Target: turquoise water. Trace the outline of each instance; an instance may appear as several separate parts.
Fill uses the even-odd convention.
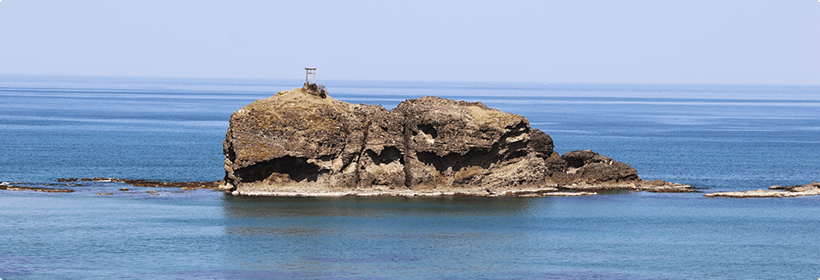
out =
[[[223,176],[221,146],[231,113],[254,100],[270,96],[273,92],[300,86],[301,81],[15,76],[0,76],[0,141],[0,181],[29,186],[72,188],[74,194],[0,191],[0,269],[1,279],[259,279],[284,278],[445,278],[640,279],[817,279],[820,275],[820,202],[818,197],[779,199],[708,199],[699,194],[626,193],[572,198],[449,198],[423,199],[391,198],[252,198],[227,196],[215,191],[141,188],[106,182],[57,183],[56,178],[95,176],[178,181],[218,180]],[[332,97],[353,103],[380,104],[389,109],[405,99],[429,95],[474,101],[527,117],[533,126],[552,135],[558,152],[589,148],[635,167],[644,179],[664,179],[703,187],[705,192],[765,188],[774,184],[801,184],[820,181],[820,86],[614,85],[384,82],[325,81]],[[98,196],[99,192],[114,192],[113,196]]]

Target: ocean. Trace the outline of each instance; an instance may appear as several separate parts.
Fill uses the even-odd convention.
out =
[[[0,75],[0,183],[8,185],[73,189],[73,194],[0,190],[0,279],[360,279],[364,278],[551,279],[820,279],[820,197],[742,199],[706,198],[700,193],[609,192],[587,197],[501,198],[284,198],[234,197],[217,191],[135,187],[113,182],[57,182],[59,178],[106,177],[168,181],[216,181],[224,176],[222,146],[230,114],[252,101],[303,85],[301,80],[136,78]],[[333,98],[354,103],[379,104],[390,110],[403,100],[427,96],[482,102],[490,107],[526,116],[532,126],[550,134],[559,153],[586,148],[633,166],[645,180],[661,179],[693,185],[706,192],[764,189],[772,185],[794,185],[820,181],[820,86],[742,85],[673,85],[335,81],[322,82]]]

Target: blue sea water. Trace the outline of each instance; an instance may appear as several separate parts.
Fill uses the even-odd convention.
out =
[[[221,149],[230,114],[250,102],[302,84],[300,80],[245,80],[34,76],[0,75],[0,180],[6,184],[74,189],[75,193],[0,192],[0,279],[205,279],[338,278],[665,279],[815,279],[820,278],[820,198],[741,199],[707,198],[698,193],[672,194],[617,192],[589,197],[553,198],[268,198],[234,197],[214,191],[133,187],[111,182],[57,183],[58,177],[109,177],[177,181],[214,181],[223,177]],[[704,192],[745,190],[820,181],[820,86],[556,84],[330,81],[324,82],[333,98],[354,103],[380,104],[389,109],[406,99],[431,95],[483,103],[491,107],[526,116],[533,126],[553,136],[558,153],[587,148],[635,167],[643,179],[663,179],[703,188]]]

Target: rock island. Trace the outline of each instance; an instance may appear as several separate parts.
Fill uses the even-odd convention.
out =
[[[661,181],[643,181],[632,167],[589,150],[573,151],[560,155],[553,150],[553,142],[549,135],[537,129],[532,129],[525,117],[490,108],[479,102],[457,101],[430,96],[401,102],[395,109],[387,110],[381,106],[348,103],[331,98],[323,86],[307,83],[304,87],[280,92],[269,98],[255,101],[232,114],[223,147],[225,176],[220,188],[235,195],[275,196],[414,196],[466,195],[475,196],[528,196],[591,195],[597,191],[619,189],[660,192],[694,192],[691,186]]]

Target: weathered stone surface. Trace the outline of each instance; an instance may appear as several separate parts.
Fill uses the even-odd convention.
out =
[[[703,195],[707,197],[720,197],[743,198],[755,198],[778,197],[787,197],[810,196],[820,195],[820,183],[810,183],[810,184],[794,186],[773,186],[769,188],[770,190],[764,190],[760,189],[752,191],[723,192],[709,193]]]
[[[777,185],[769,187],[769,189],[776,190],[784,190],[792,192],[798,192],[813,191],[819,189],[820,189],[820,183],[816,182],[814,183],[807,184],[803,185],[785,186],[779,186]]]
[[[546,168],[543,160],[537,158],[533,147],[538,147],[542,152],[551,153],[551,139],[543,133],[535,141],[531,141],[531,131],[525,117],[488,108],[484,104],[450,100],[434,97],[424,97],[403,102],[392,111],[395,117],[403,121],[405,142],[407,149],[405,153],[405,164],[408,187],[415,189],[426,189],[449,188],[482,190],[492,189],[530,187],[543,184]]]
[[[641,181],[635,169],[624,163],[616,161],[589,150],[567,152],[559,158],[554,155],[550,158],[547,161],[552,171],[551,178],[552,182],[560,184],[574,184],[583,183],[587,184],[598,183],[613,183]]]
[[[404,128],[402,123],[390,112],[380,106],[370,106],[363,116],[366,120],[366,131],[360,157],[356,165],[358,169],[358,186],[362,189],[372,188],[385,190],[394,189],[406,189],[406,176],[404,164],[404,154],[406,150],[404,138]]]
[[[667,192],[696,192],[698,191],[688,185],[668,182],[661,180],[651,181],[633,180],[635,181],[616,183],[587,183],[583,182],[560,185],[557,188],[561,190],[582,191],[595,191],[618,190],[643,191],[660,193]]]
[[[32,187],[12,185],[5,184],[5,182],[2,184],[0,184],[0,190],[15,191],[33,191],[51,193],[69,193],[74,192],[74,190],[66,189],[43,188],[41,187]]]
[[[351,195],[530,195],[574,189],[560,186],[569,184],[626,186],[630,189],[642,190],[640,186],[656,186],[643,183],[633,168],[588,150],[569,152],[560,157],[554,152],[552,139],[542,131],[530,128],[526,118],[487,107],[483,104],[429,97],[404,101],[391,111],[377,105],[358,105],[336,100],[313,86],[280,92],[269,98],[253,102],[232,115],[223,148],[226,174],[222,188],[238,195],[328,196]]]
[[[356,105],[313,94],[305,88],[280,92],[269,98],[256,101],[234,113],[231,118],[231,123],[223,147],[226,157],[226,181],[236,185],[244,183],[250,188],[259,188],[263,191],[271,186],[301,189],[336,187],[354,187],[358,181],[356,164],[359,160],[368,127],[367,116],[368,112],[385,110],[379,106]]]

